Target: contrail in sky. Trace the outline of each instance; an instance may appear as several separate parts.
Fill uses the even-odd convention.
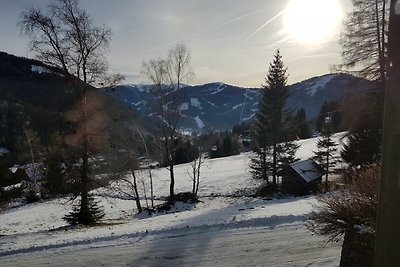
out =
[[[265,9],[257,10],[257,11],[245,14],[232,19],[221,23],[215,26],[213,29],[201,32],[197,34],[195,34],[176,40],[166,43],[163,44],[158,46],[152,47],[143,51],[143,53],[147,52],[172,45],[177,43],[180,42],[187,41],[195,38],[195,37],[203,35],[214,31],[222,27],[233,23],[237,21],[241,20],[258,13],[265,12],[266,8]],[[260,28],[260,29],[266,25],[267,23]]]
[[[249,40],[262,29],[270,23],[282,15],[285,11],[285,9],[284,9],[272,18],[266,22],[260,27],[250,35],[249,36],[249,37],[244,40],[244,44],[245,43]]]

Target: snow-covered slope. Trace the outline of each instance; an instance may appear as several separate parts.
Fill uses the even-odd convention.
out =
[[[248,165],[250,152],[235,156],[209,160],[202,169],[199,195],[203,201],[195,205],[180,204],[168,213],[159,213],[153,216],[143,215],[135,216],[135,201],[115,188],[119,187],[127,191],[131,190],[122,183],[115,185],[114,189],[107,188],[95,190],[94,193],[106,210],[105,226],[86,228],[67,228],[62,218],[71,208],[72,203],[66,198],[31,204],[0,212],[0,230],[2,235],[0,245],[0,265],[3,259],[9,264],[20,257],[31,257],[24,254],[36,256],[41,251],[55,251],[59,256],[68,251],[89,248],[109,247],[132,246],[144,238],[148,240],[161,240],[189,234],[196,236],[201,243],[201,237],[212,229],[216,232],[209,238],[215,238],[215,242],[220,242],[215,233],[229,230],[234,235],[247,228],[250,236],[269,229],[267,237],[283,238],[279,231],[297,231],[312,249],[321,249],[320,239],[313,237],[304,228],[304,223],[317,202],[313,196],[275,200],[265,200],[242,196],[246,191],[259,185],[260,181],[253,180],[250,176]],[[156,197],[156,203],[160,203],[162,198],[168,195],[168,172],[165,168],[153,172]],[[176,165],[176,192],[190,191],[191,180],[188,174],[190,170],[190,164]],[[298,141],[301,146],[296,155],[303,160],[310,157],[315,149],[316,138]],[[339,249],[336,245],[329,254],[330,260],[337,264]],[[148,186],[148,179],[144,173],[139,173],[139,180],[144,179],[142,185]],[[311,252],[305,262],[314,262],[317,258]],[[275,249],[286,240],[281,240],[273,245],[271,249]],[[338,141],[342,142],[343,133],[335,135]],[[295,250],[294,243],[286,244]],[[146,200],[142,198],[142,204],[146,206]],[[254,244],[254,249],[260,244]],[[191,257],[185,254],[181,257]],[[278,232],[274,233],[276,226]]]
[[[195,86],[185,86],[178,92],[173,88],[163,88],[170,91],[167,96],[166,102],[179,102],[174,105],[179,107],[182,113],[181,128],[186,128],[195,130],[200,129],[204,131],[216,129],[219,130],[231,130],[234,125],[252,120],[258,109],[258,104],[261,96],[260,89],[256,88],[242,88],[218,82]],[[289,95],[286,107],[294,110],[305,109],[306,115],[308,120],[315,119],[318,115],[320,109],[325,101],[340,100],[343,96],[359,92],[363,90],[368,90],[371,86],[367,81],[345,74],[328,74],[326,75],[312,78],[299,83],[294,84],[288,87]],[[147,85],[124,85],[115,87],[109,92],[137,110],[144,115],[152,117],[156,115],[157,108],[155,95],[151,93],[151,86]]]

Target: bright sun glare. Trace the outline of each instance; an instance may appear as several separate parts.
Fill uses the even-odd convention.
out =
[[[287,34],[289,38],[305,44],[319,44],[329,40],[336,32],[342,18],[343,12],[338,0],[290,0],[286,7],[283,15],[284,29],[285,34]]]

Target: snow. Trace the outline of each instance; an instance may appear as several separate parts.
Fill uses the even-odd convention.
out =
[[[336,74],[330,74],[332,75],[328,75],[318,78],[316,82],[312,83],[312,84],[310,87],[306,88],[306,93],[311,97],[312,97],[317,93],[319,89],[324,88],[332,79],[336,77]]]
[[[218,107],[213,103],[209,101],[207,101],[207,103],[216,108]]]
[[[243,196],[242,192],[248,192],[260,185],[261,181],[253,180],[249,172],[250,152],[230,157],[207,160],[201,170],[201,179],[199,195],[202,202],[195,204],[179,204],[171,211],[150,216],[146,214],[135,215],[135,201],[127,195],[110,188],[101,188],[93,191],[105,209],[104,226],[90,227],[68,227],[61,218],[72,209],[73,202],[68,198],[48,200],[2,211],[0,215],[0,236],[0,264],[10,266],[17,262],[24,266],[42,266],[46,265],[73,266],[93,265],[97,261],[104,265],[116,265],[116,258],[110,257],[110,253],[117,253],[122,265],[133,265],[140,265],[144,262],[150,265],[171,264],[184,265],[183,261],[197,259],[197,262],[189,262],[188,265],[204,266],[211,265],[239,266],[248,265],[249,261],[256,261],[255,266],[263,265],[259,256],[270,255],[265,259],[274,266],[313,265],[337,266],[340,255],[340,244],[327,244],[320,238],[314,236],[303,226],[317,201],[315,196],[268,200]],[[167,169],[153,170],[154,189],[157,205],[169,192],[169,178]],[[191,169],[190,163],[175,166],[176,192],[190,191],[192,182],[188,175]],[[317,138],[296,141],[301,145],[296,157],[306,159],[313,155]],[[148,183],[145,171],[138,174],[140,182],[139,191],[143,192],[143,185]],[[112,186],[129,191],[128,187],[121,182]],[[90,248],[90,255],[76,254],[86,251],[85,248]],[[189,252],[192,242],[196,243],[195,251]],[[335,135],[335,140],[341,140],[344,133]],[[164,262],[168,254],[171,261]],[[234,260],[234,255],[243,255]],[[146,201],[141,199],[142,205],[146,205]],[[75,260],[83,261],[80,265]],[[250,254],[244,253],[248,249]]]
[[[237,104],[239,105],[234,105],[236,106],[232,107],[232,110],[234,110],[244,105],[242,104]]]
[[[218,87],[216,88],[214,92],[210,93],[210,95],[218,94],[219,93],[224,90],[225,86],[226,85],[222,83],[218,83]]]
[[[243,121],[247,121],[253,118],[256,114],[257,113],[253,113],[248,117],[246,117],[241,120]]]
[[[291,164],[292,169],[296,171],[306,182],[310,182],[322,176],[323,172],[317,169],[315,165],[313,160],[304,160],[306,161],[301,161]]]
[[[199,98],[191,98],[190,100],[192,108],[193,107],[197,107],[198,109],[202,109],[201,104],[198,99]]]
[[[201,120],[199,116],[198,116],[194,117],[194,118],[197,124],[200,129],[204,127],[205,127],[205,125],[203,121]]]
[[[62,74],[55,72],[45,67],[36,65],[31,65],[31,72],[33,73],[37,73],[41,74],[44,73],[52,74],[56,74],[60,76],[64,76]]]
[[[183,102],[180,107],[179,109],[180,111],[184,111],[189,109],[189,104],[187,102]]]
[[[9,168],[9,169],[12,173],[16,173],[17,171],[20,167],[19,165],[15,165]]]
[[[54,72],[44,67],[35,65],[31,65],[31,72],[42,74],[40,73],[52,73]]]
[[[9,153],[9,152],[6,148],[0,147],[0,156],[1,156],[5,154]]]

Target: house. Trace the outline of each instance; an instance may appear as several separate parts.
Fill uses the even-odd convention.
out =
[[[34,188],[43,179],[43,171],[41,167],[41,164],[33,164],[29,163],[22,166],[16,165],[8,169],[11,171],[13,182],[16,183],[20,183],[23,188],[28,190]]]
[[[281,173],[282,179],[282,191],[288,193],[295,195],[303,195],[307,194],[311,191],[315,191],[318,187],[318,185],[321,181],[322,177],[325,173],[323,169],[314,161],[310,159],[306,160],[293,163],[282,169]]]

